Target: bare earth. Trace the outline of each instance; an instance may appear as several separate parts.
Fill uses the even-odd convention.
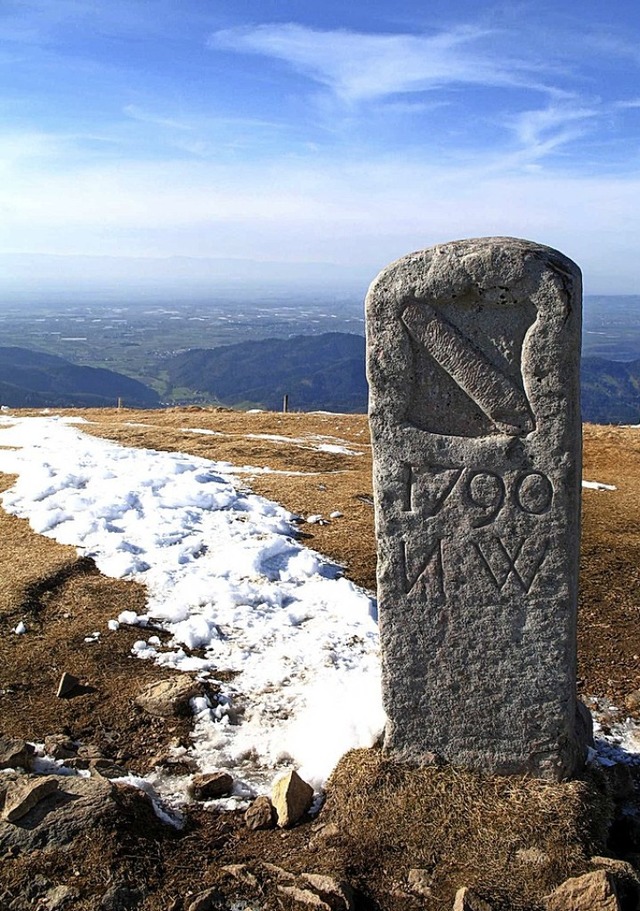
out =
[[[290,907],[264,863],[275,864],[291,873],[325,873],[348,880],[358,893],[356,907],[385,911],[451,908],[457,886],[474,885],[499,908],[537,909],[540,897],[572,873],[587,871],[589,854],[607,850],[584,821],[597,803],[598,782],[588,781],[558,786],[493,780],[484,788],[461,775],[409,778],[385,765],[376,750],[342,763],[319,817],[288,831],[248,831],[240,813],[219,813],[194,804],[185,829],[178,834],[124,796],[120,826],[98,827],[70,849],[0,857],[0,909],[47,908],[42,897],[55,885],[72,885],[75,897],[65,907],[81,909],[138,908],[148,911],[188,909],[197,894],[214,885],[226,895],[244,898],[255,908]],[[50,733],[64,733],[141,775],[152,769],[156,757],[170,744],[189,745],[190,719],[155,719],[137,709],[133,700],[145,684],[173,673],[129,655],[138,631],[124,626],[106,642],[84,643],[85,637],[124,610],[142,611],[146,594],[140,585],[105,578],[73,549],[32,533],[26,522],[0,512],[0,652],[0,733],[40,743]],[[375,559],[369,438],[365,415],[242,413],[221,410],[190,408],[164,411],[91,410],[60,412],[82,416],[91,422],[81,429],[132,446],[184,452],[276,472],[246,476],[252,490],[280,502],[297,515],[344,513],[342,518],[324,525],[300,525],[306,544],[340,562],[349,578],[366,588],[375,589]],[[640,429],[584,426],[584,478],[616,485],[616,491],[584,490],[578,671],[580,691],[639,719],[640,700],[625,702],[640,686]],[[67,700],[55,699],[58,680],[67,669],[89,685],[83,695]],[[441,796],[427,808],[424,796],[444,790],[460,802],[447,819],[428,816]],[[530,849],[534,839],[550,862],[515,870],[513,859],[518,850]],[[406,885],[410,868],[432,870],[431,892],[427,898]],[[114,884],[131,889],[126,903],[109,905],[104,896]],[[224,865],[244,863],[258,885],[223,871]],[[344,446],[356,455],[317,451],[318,443]],[[31,635],[18,637],[10,631],[25,617]],[[482,816],[483,799],[498,813],[493,820]],[[216,431],[217,435],[190,434],[189,428]],[[0,475],[0,490],[11,486],[12,478]],[[482,826],[467,831],[475,811]],[[627,854],[640,853],[630,841]],[[505,826],[514,836],[504,841]]]

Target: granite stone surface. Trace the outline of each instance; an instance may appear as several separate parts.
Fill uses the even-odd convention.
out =
[[[578,267],[555,249],[513,238],[484,238],[447,243],[414,253],[390,265],[373,281],[367,297],[367,364],[374,463],[379,605],[384,697],[388,720],[384,747],[398,759],[421,763],[431,754],[463,767],[497,773],[529,773],[552,779],[568,778],[582,765],[585,751],[576,717],[576,623],[580,520],[581,431],[579,389],[581,321],[581,276]]]

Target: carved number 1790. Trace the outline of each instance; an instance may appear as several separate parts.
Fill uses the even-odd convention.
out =
[[[430,517],[437,515],[455,490],[459,490],[465,504],[482,512],[471,523],[473,528],[480,528],[492,523],[501,511],[508,497],[521,512],[536,516],[543,515],[551,509],[553,494],[553,485],[546,475],[538,471],[523,471],[516,474],[506,483],[500,475],[487,469],[443,468],[426,477],[416,472],[412,465],[406,464],[404,468],[405,489],[404,502],[404,511],[411,512],[417,511]],[[430,481],[428,493],[424,489],[426,480]]]

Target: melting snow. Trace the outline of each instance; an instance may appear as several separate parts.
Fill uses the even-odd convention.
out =
[[[321,787],[340,756],[351,747],[369,746],[378,738],[384,723],[380,692],[376,605],[369,595],[341,576],[338,566],[297,542],[291,514],[277,504],[243,490],[230,465],[181,454],[129,448],[84,434],[68,420],[55,417],[0,418],[2,444],[16,448],[0,451],[0,470],[20,477],[1,498],[6,511],[28,519],[33,529],[92,557],[104,575],[137,580],[148,587],[147,611],[142,617],[128,611],[108,622],[104,635],[117,635],[118,624],[140,624],[142,634],[133,651],[142,658],[218,680],[220,692],[214,705],[203,699],[194,700],[195,725],[193,754],[203,769],[228,768],[237,776],[237,797],[267,788],[278,770],[294,764],[315,787]],[[167,649],[156,636],[144,636],[144,626],[151,622],[173,634]],[[87,648],[100,633],[87,629]]]
[[[594,481],[590,481],[582,480],[582,487],[586,489],[603,490],[610,490],[612,491],[617,489],[616,485],[611,485],[600,482]]]
[[[311,434],[301,438],[284,436],[272,434],[259,433],[257,434],[245,434],[246,439],[264,440],[278,444],[293,444],[305,449],[316,451],[353,456],[362,456],[362,452],[349,449],[346,441],[331,436],[311,435]]]

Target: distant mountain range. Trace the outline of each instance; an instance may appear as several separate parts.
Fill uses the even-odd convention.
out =
[[[640,360],[625,362],[612,361],[602,358],[582,358],[581,373],[582,405],[583,420],[595,423],[611,423],[634,424],[640,423]]]
[[[241,408],[256,407],[279,411],[287,394],[291,410],[308,411],[365,412],[367,407],[367,385],[365,377],[365,342],[363,336],[337,332],[318,335],[266,339],[207,349],[192,349],[159,361],[157,369],[166,389],[163,400],[213,402]],[[153,408],[161,405],[159,395],[143,383],[109,370],[76,365],[60,357],[17,347],[0,348],[0,403],[14,407],[87,407],[114,406],[120,397],[125,406]],[[587,357],[582,359],[582,420],[595,423],[640,423],[640,360],[620,362],[598,357]]]
[[[365,412],[367,405],[367,386],[364,369],[365,357],[365,341],[362,336],[336,332],[312,336],[298,336],[286,339],[270,339],[248,342],[211,349],[192,349],[163,362],[163,368],[173,389],[185,388],[204,392],[226,405],[260,407],[272,410],[281,410],[285,393],[292,409],[305,411],[318,409],[341,412]]]
[[[76,365],[60,357],[18,347],[0,347],[0,403],[12,407],[115,407],[120,397],[125,407],[158,407],[159,398],[156,392],[143,384],[122,374],[105,369]]]

